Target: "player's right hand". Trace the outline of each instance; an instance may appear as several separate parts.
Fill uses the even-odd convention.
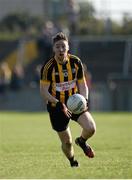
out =
[[[68,110],[65,104],[59,101],[56,103],[56,107],[58,111],[58,114],[60,110],[61,111],[70,119],[72,115],[71,111]]]

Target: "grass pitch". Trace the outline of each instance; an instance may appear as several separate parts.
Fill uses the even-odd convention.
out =
[[[57,179],[97,179],[103,178],[107,179],[111,178],[120,179],[132,178],[132,113],[92,113],[96,123],[97,127],[97,132],[89,141],[95,151],[96,155],[94,159],[88,159],[83,153],[79,147],[74,144],[75,154],[76,159],[80,162],[80,168],[71,168],[68,161],[65,157],[61,151],[59,139],[55,132],[51,128],[48,115],[47,113],[27,113],[5,112],[0,112],[0,178],[3,179],[17,178],[20,179]],[[79,134],[80,136],[81,129],[75,122],[71,121],[70,125],[73,137],[74,140]]]

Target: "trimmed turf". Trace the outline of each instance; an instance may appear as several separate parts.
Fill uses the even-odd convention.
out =
[[[89,141],[96,153],[95,159],[88,159],[83,153],[79,147],[74,144],[75,154],[76,157],[80,163],[80,168],[71,168],[68,161],[65,157],[61,151],[59,139],[55,132],[51,128],[49,121],[48,113],[28,113],[6,112],[0,112],[0,178],[7,179],[11,178],[42,179],[82,179],[103,178],[107,179],[111,178],[120,179],[132,178],[132,113],[92,113],[95,119],[97,127],[96,135],[92,137]],[[73,137],[73,141],[80,133],[81,129],[75,122],[71,121],[70,125]]]

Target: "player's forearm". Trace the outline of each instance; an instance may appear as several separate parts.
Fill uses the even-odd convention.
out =
[[[48,101],[55,104],[59,101],[49,93],[42,93],[42,95],[45,101]]]
[[[40,91],[41,95],[46,103],[48,100],[49,102],[54,103],[55,103],[55,104],[59,101],[49,93],[47,88],[41,87],[40,85]]]
[[[84,82],[85,83],[80,83],[78,84],[79,92],[79,93],[85,97],[87,100],[88,98],[88,94],[89,92],[87,84]]]

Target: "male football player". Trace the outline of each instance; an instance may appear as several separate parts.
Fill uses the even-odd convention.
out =
[[[94,158],[94,152],[90,146],[90,145],[85,142],[95,133],[96,128],[95,123],[91,115],[87,110],[77,115],[73,114],[67,109],[66,104],[68,97],[76,93],[80,93],[82,95],[86,98],[88,97],[88,90],[85,79],[82,62],[79,58],[73,55],[69,54],[69,46],[68,39],[65,34],[61,32],[56,34],[53,38],[53,49],[54,55],[46,64],[42,66],[41,72],[40,89],[41,94],[43,98],[47,104],[47,110],[48,110],[52,127],[57,133],[60,139],[62,146],[62,150],[70,163],[71,167],[76,167],[79,165],[78,161],[74,159],[74,151],[72,143],[72,138],[70,129],[68,125],[70,120],[71,119],[75,121],[82,127],[82,131],[80,136],[76,138],[75,142],[83,151],[86,156],[90,158]]]

